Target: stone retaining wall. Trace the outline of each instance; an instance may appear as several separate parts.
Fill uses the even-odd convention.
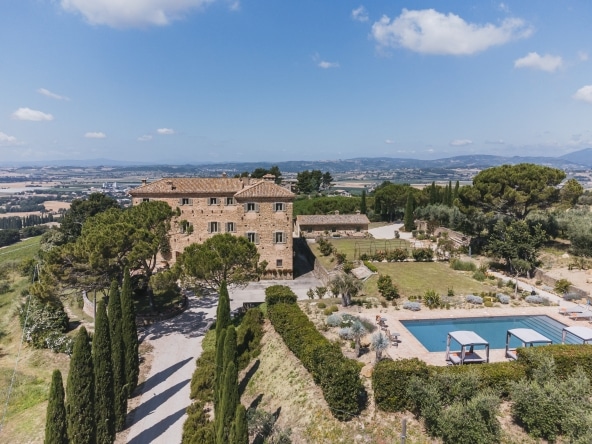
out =
[[[546,274],[542,269],[536,268],[534,274],[535,279],[541,281],[545,285],[554,288],[556,283],[559,279],[554,278]],[[589,293],[586,291],[573,285],[570,285],[568,293],[575,293],[579,295],[583,298],[589,299]]]

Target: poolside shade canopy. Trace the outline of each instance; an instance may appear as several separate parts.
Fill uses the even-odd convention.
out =
[[[507,331],[506,343],[505,350],[505,356],[510,359],[517,360],[516,349],[510,349],[509,345],[511,337],[513,336],[521,342],[523,347],[532,346],[536,344],[552,344],[552,340],[548,338],[536,331],[532,329],[524,328],[519,328],[513,329]]]
[[[446,360],[453,364],[459,364],[478,363],[489,362],[489,343],[473,331],[454,331],[447,334]],[[474,351],[474,346],[485,347],[486,358],[482,358],[479,354]],[[450,348],[452,339],[460,345],[460,352],[452,352]]]
[[[585,344],[592,340],[592,329],[587,327],[579,326],[572,326],[570,327],[564,327],[562,331],[562,343],[564,344],[566,339],[567,333],[569,333],[575,336],[581,340]]]

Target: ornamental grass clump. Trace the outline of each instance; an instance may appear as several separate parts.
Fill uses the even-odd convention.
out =
[[[326,324],[330,327],[337,327],[341,325],[343,320],[342,316],[338,314],[332,314],[328,316],[326,320]]]
[[[546,301],[548,304],[548,298],[545,298],[539,295],[530,295],[525,297],[525,301],[529,303],[536,304],[544,304]]]
[[[509,296],[501,293],[498,293],[496,296],[497,300],[502,304],[509,304],[511,299]]]
[[[412,302],[408,301],[403,304],[403,308],[408,310],[415,311],[419,311],[421,308],[421,304],[418,302]]]
[[[482,297],[470,294],[465,297],[466,302],[477,305],[482,305],[483,303],[483,299]]]

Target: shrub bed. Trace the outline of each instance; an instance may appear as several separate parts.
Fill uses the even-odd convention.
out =
[[[272,324],[287,346],[302,363],[311,374],[316,384],[320,386],[333,416],[342,421],[350,420],[361,412],[365,395],[365,391],[359,376],[361,364],[354,360],[344,357],[338,345],[331,342],[318,332],[314,325],[296,304],[279,303],[269,307],[268,315]]]
[[[554,344],[543,347],[517,348],[518,362],[524,365],[527,377],[531,378],[534,370],[538,365],[539,361],[538,354],[541,353],[553,358],[556,366],[555,370],[557,377],[564,379],[572,374],[577,366],[581,367],[590,381],[592,381],[592,347],[579,345],[565,344]]]

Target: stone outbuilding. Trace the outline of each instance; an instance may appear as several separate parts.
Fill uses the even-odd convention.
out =
[[[355,214],[340,214],[337,210],[335,214],[323,215],[298,215],[296,219],[295,228],[295,235],[299,237],[314,238],[321,236],[342,237],[366,237],[368,234],[369,220],[366,215],[358,212]]]

